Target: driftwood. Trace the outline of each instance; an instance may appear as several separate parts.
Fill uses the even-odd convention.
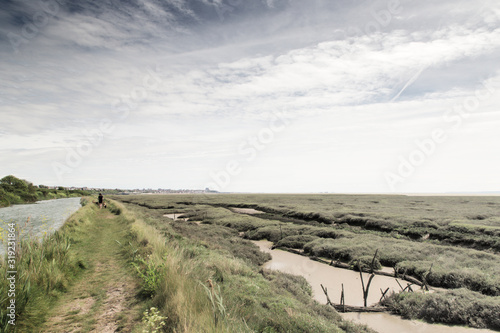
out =
[[[391,311],[386,307],[382,306],[372,306],[368,307],[354,306],[345,305],[344,298],[344,290],[342,290],[341,299],[341,304],[336,304],[332,303],[329,297],[327,288],[325,287],[321,284],[321,287],[326,296],[327,300],[327,305],[329,305],[333,307],[336,311],[343,312],[387,312]],[[343,289],[343,284],[342,287]]]
[[[340,312],[389,312],[389,309],[385,307],[381,306],[373,306],[367,307],[343,305],[334,304],[336,305],[332,305],[335,309],[336,310]]]

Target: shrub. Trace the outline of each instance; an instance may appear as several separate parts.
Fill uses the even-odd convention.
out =
[[[307,235],[295,235],[297,236],[292,236],[286,237],[276,243],[276,246],[281,247],[286,247],[291,248],[302,249],[305,244],[310,242],[318,238],[317,236]]]
[[[500,313],[500,297],[489,297],[463,288],[454,290],[422,294],[423,293],[406,293],[394,294],[384,300],[383,304],[387,306],[397,313],[408,319],[423,319],[432,323],[441,323],[459,325],[465,325],[478,328],[487,328],[495,330],[500,330],[500,318],[497,313]]]
[[[153,297],[160,285],[163,281],[164,273],[164,265],[155,263],[153,260],[146,260],[138,255],[135,260],[132,264],[141,278],[142,282],[141,290],[142,294],[148,297]]]
[[[376,270],[380,270],[382,267],[378,258],[373,259],[373,256],[363,256],[352,259],[349,263],[352,269],[357,270],[359,270],[359,268],[364,271],[370,270],[373,263],[373,269]]]

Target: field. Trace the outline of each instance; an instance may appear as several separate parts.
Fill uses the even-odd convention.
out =
[[[393,268],[398,275],[409,275],[432,286],[450,290],[412,297],[393,297],[389,304],[394,311],[406,317],[426,319],[430,321],[463,324],[475,327],[487,327],[500,330],[500,321],[487,313],[500,313],[500,197],[446,197],[359,195],[290,195],[212,194],[208,195],[144,195],[115,197],[133,207],[140,208],[152,219],[169,223],[175,231],[184,236],[224,250],[236,257],[258,265],[267,259],[246,244],[244,239],[268,239],[279,247],[296,249],[312,256],[349,263],[372,256],[378,249],[378,258],[381,264]],[[162,215],[176,213],[200,223],[173,221]],[[431,313],[426,310],[426,304],[433,304],[437,301],[447,309]],[[260,214],[244,214],[236,212],[235,208],[250,208],[263,212]],[[468,303],[469,308],[452,302]],[[481,307],[484,311],[474,310],[474,306]]]

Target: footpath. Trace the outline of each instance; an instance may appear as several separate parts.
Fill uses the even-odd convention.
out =
[[[133,270],[123,257],[121,250],[121,244],[125,244],[127,229],[120,217],[113,214],[107,209],[97,211],[95,222],[84,235],[79,235],[78,241],[72,244],[72,249],[79,257],[83,258],[87,266],[86,271],[70,286],[68,291],[59,299],[48,315],[48,319],[39,332],[94,332],[103,333],[119,331],[124,332],[132,332],[134,327],[139,323],[141,310],[137,294],[139,286]]]

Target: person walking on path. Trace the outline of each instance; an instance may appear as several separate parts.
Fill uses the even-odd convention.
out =
[[[100,210],[103,206],[103,203],[104,201],[102,193],[99,193],[98,200]]]

